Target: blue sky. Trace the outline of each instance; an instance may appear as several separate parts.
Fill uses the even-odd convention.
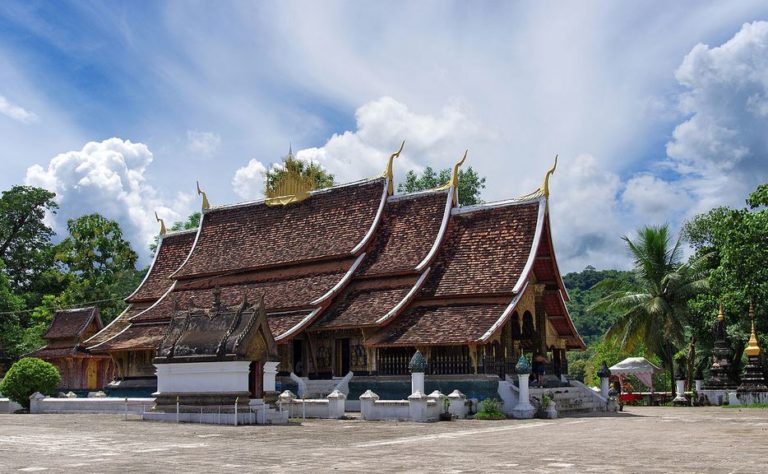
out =
[[[469,164],[488,178],[487,200],[502,199],[534,190],[557,152],[562,160],[552,183],[552,210],[556,244],[564,270],[628,266],[620,237],[641,225],[667,222],[677,228],[683,220],[717,205],[741,205],[748,191],[767,179],[768,67],[768,5],[764,2],[460,2],[4,2],[0,3],[0,155],[0,190],[23,182],[56,190],[63,210],[51,222],[60,231],[66,218],[95,210],[120,221],[146,262],[145,243],[156,230],[153,211],[172,221],[200,206],[193,187],[198,178],[215,205],[259,198],[265,169],[284,155],[290,142],[300,158],[321,162],[343,182],[373,176],[383,169],[385,156],[406,138],[406,151],[397,164],[397,175],[426,166],[447,167],[469,147]]]

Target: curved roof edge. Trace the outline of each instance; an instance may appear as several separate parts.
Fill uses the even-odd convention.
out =
[[[434,259],[444,239],[450,217],[453,207],[453,191],[451,186],[446,192],[447,198],[443,217],[438,234],[427,256],[415,267],[416,271],[423,271]]]
[[[396,319],[402,312],[417,296],[420,289],[421,289],[426,278],[430,272],[431,268],[428,267],[422,274],[402,300],[386,314],[375,321],[376,324],[383,326]]]
[[[498,320],[478,339],[478,342],[482,343],[487,341],[506,321],[517,306],[524,293],[528,286],[528,283],[526,282],[519,293],[517,293],[509,304],[502,313]]]

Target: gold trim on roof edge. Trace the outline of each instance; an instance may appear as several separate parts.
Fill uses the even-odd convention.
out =
[[[310,194],[314,189],[314,183],[312,178],[308,176],[303,176],[295,170],[290,169],[286,169],[285,173],[275,185],[271,188],[267,187],[265,194],[266,197],[265,204],[272,206],[277,205],[285,205],[302,201],[308,198]]]
[[[167,232],[165,224],[163,219],[159,218],[159,217],[156,211],[155,212],[156,221],[160,224],[160,229],[159,234],[161,237],[166,235]]]
[[[208,199],[207,194],[203,191],[201,189],[199,185],[199,181],[196,182],[197,188],[197,194],[202,196],[202,210],[206,210],[210,209],[210,203]]]
[[[391,197],[394,193],[393,165],[393,162],[396,157],[399,157],[404,147],[405,140],[403,140],[400,147],[398,151],[390,155],[384,174],[385,177],[388,178],[388,186],[387,195]]]

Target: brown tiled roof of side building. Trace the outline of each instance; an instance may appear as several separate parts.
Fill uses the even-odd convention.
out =
[[[162,296],[169,288],[173,282],[169,277],[183,263],[192,247],[196,234],[196,230],[170,233],[163,237],[159,244],[156,257],[147,275],[135,292],[125,300],[132,303],[146,301],[154,302]]]
[[[425,193],[421,193],[410,196],[390,198],[385,207],[382,222],[376,234],[375,240],[360,270],[359,275],[369,276],[390,273],[413,271],[420,262],[428,255],[438,236],[444,214],[449,193],[447,190]]]
[[[96,319],[99,329],[102,325],[98,311],[96,307],[81,308],[68,310],[60,310],[55,313],[50,327],[42,337],[47,340],[58,339],[62,339],[79,338],[92,320]]]
[[[145,350],[155,350],[158,346],[164,337],[167,329],[167,323],[161,323],[157,324],[132,324],[128,327],[113,337],[98,345],[90,348],[93,352],[122,351]]]
[[[90,347],[97,345],[109,339],[117,334],[127,327],[130,323],[130,319],[146,309],[150,306],[150,303],[139,303],[135,304],[131,304],[111,322],[100,331],[84,342],[85,346]]]
[[[453,296],[487,294],[511,294],[524,269],[532,250],[539,212],[539,200],[527,203],[493,207],[452,215],[448,227],[447,233],[422,292],[422,296]]]
[[[403,285],[393,288],[371,288],[359,289],[352,287],[348,288],[339,298],[339,303],[330,309],[323,318],[316,326],[317,329],[336,329],[367,326],[375,326],[378,319],[384,316],[406,297],[413,285]]]
[[[392,323],[383,328],[366,343],[377,346],[447,345],[455,345],[476,342],[498,319],[506,307],[505,305],[492,304],[490,305],[428,306],[411,308],[401,315]]]
[[[222,303],[227,305],[240,303],[245,295],[252,302],[259,300],[264,294],[265,305],[270,310],[297,308],[309,306],[311,302],[319,298],[332,289],[344,276],[346,272],[332,272],[323,274],[309,275],[294,279],[242,284],[230,286],[222,286],[220,297]],[[213,288],[204,289],[184,290],[171,292],[151,308],[133,318],[134,322],[165,320],[169,320],[174,310],[176,300],[180,308],[194,307],[204,307],[213,303]]]
[[[208,275],[348,255],[366,236],[375,220],[384,195],[385,180],[382,178],[355,184],[336,187],[316,192],[304,201],[284,206],[280,205],[270,206],[262,202],[258,203],[212,209],[205,212],[199,237],[188,260],[173,276],[177,278],[186,278],[197,275]]]

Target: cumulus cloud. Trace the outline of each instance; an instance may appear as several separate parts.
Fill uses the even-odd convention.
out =
[[[623,187],[622,181],[618,175],[601,167],[594,156],[582,153],[573,159],[562,159],[552,180],[551,209],[554,242],[560,264],[567,271],[579,271],[589,265],[599,268],[621,268],[627,265],[628,257],[619,237],[627,232],[628,228],[622,216],[622,209],[618,198]]]
[[[672,139],[667,145],[668,165],[680,174],[698,201],[695,211],[703,211],[716,205],[741,205],[745,196],[758,184],[768,179],[768,76],[768,22],[760,21],[746,24],[730,39],[720,46],[712,48],[700,43],[687,54],[676,72],[676,78],[686,89],[680,99],[680,108],[690,117],[675,128]]]
[[[56,199],[60,206],[59,213],[53,217],[56,232],[66,232],[66,220],[90,213],[97,212],[120,223],[125,235],[142,258],[142,262],[146,263],[148,255],[147,247],[158,230],[154,217],[155,211],[168,222],[184,219],[191,210],[192,195],[179,193],[169,205],[147,181],[147,169],[154,159],[147,145],[117,138],[113,138],[100,142],[89,142],[81,150],[62,153],[52,158],[46,167],[35,165],[27,169],[26,184],[45,188],[56,193]]]
[[[255,200],[263,197],[266,171],[266,167],[259,161],[255,159],[251,159],[247,165],[238,169],[233,177],[232,182],[234,192],[240,197],[247,200]]]
[[[319,163],[335,175],[338,182],[346,182],[377,175],[383,171],[388,156],[398,149],[403,139],[407,142],[404,151],[395,162],[395,169],[401,179],[407,170],[422,170],[425,163],[441,167],[447,167],[457,160],[470,143],[479,143],[490,136],[477,121],[470,117],[469,111],[458,101],[452,101],[443,107],[438,114],[422,114],[414,112],[404,104],[390,97],[383,97],[360,106],[355,112],[356,130],[335,134],[321,147],[303,149],[297,152],[296,158]]]
[[[191,152],[206,157],[213,156],[221,144],[221,139],[220,135],[212,132],[207,132],[192,130],[187,130],[187,149]]]
[[[35,113],[28,111],[21,107],[11,102],[0,94],[0,113],[10,118],[25,124],[29,124],[38,121],[38,117]]]
[[[692,198],[686,189],[680,187],[685,183],[672,183],[650,174],[640,174],[629,179],[621,196],[622,203],[643,222],[648,225],[659,225],[678,221],[690,208],[693,203]]]

